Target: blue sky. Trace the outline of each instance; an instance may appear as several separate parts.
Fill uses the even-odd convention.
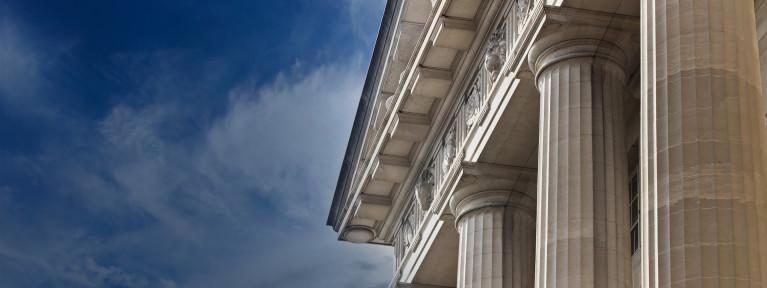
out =
[[[0,2],[0,287],[386,287],[392,274],[392,251],[387,247],[337,242],[335,233],[324,225],[385,2],[384,0],[198,1],[63,1],[7,0]]]

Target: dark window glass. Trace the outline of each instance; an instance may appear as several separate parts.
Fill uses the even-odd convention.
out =
[[[632,228],[638,221],[638,213],[639,213],[638,209],[638,205],[633,205],[637,203],[634,203],[632,201],[632,204],[630,208],[631,210],[631,218]]]
[[[634,172],[632,176],[629,185],[630,206],[631,240],[631,251],[632,255],[638,250],[640,242],[639,239],[639,197],[638,172]]]

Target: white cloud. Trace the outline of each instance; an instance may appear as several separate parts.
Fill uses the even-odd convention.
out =
[[[386,0],[346,0],[348,3],[348,14],[349,12],[351,22],[349,26],[354,32],[356,37],[363,40],[368,46],[372,47],[377,37],[377,33],[370,33],[370,31],[374,31],[380,23],[381,17],[387,2]]]
[[[98,264],[91,258],[90,257],[76,258],[77,260],[66,264],[61,275],[64,280],[80,287],[110,287],[114,286],[135,288],[148,287],[149,283],[144,277],[134,274],[126,273],[119,268],[111,266],[103,266]]]
[[[56,286],[100,287],[112,285],[141,287],[382,287],[391,279],[393,251],[388,247],[337,242],[335,232],[324,226],[365,76],[362,57],[349,57],[342,62],[311,68],[297,60],[292,70],[281,72],[268,84],[241,83],[228,92],[224,111],[194,117],[196,103],[186,103],[181,95],[200,95],[196,86],[179,83],[177,61],[173,52],[164,52],[153,56],[121,54],[118,60],[126,65],[124,74],[106,75],[128,80],[139,89],[124,97],[141,97],[141,104],[117,103],[96,125],[65,118],[59,120],[81,124],[70,132],[73,138],[47,144],[44,152],[4,163],[27,163],[41,182],[40,189],[53,189],[53,205],[33,208],[50,216],[32,224],[13,218],[15,225],[0,226],[0,286],[11,288],[31,283],[47,283]],[[18,101],[45,83],[41,72],[50,68],[49,56],[60,52],[36,51],[9,21],[0,19],[0,100],[21,107],[34,107],[33,102]],[[0,216],[17,216],[13,209],[17,199],[0,195]],[[173,135],[177,126],[194,126],[192,136],[181,139]],[[359,1],[352,1],[350,11],[359,18],[370,13]],[[143,56],[163,65],[147,70],[140,63]],[[15,188],[0,185],[1,193]]]
[[[211,125],[197,147],[183,149],[161,140],[156,129],[165,117],[173,117],[172,108],[149,107],[137,112],[117,106],[101,126],[106,139],[120,151],[130,151],[129,163],[112,171],[117,181],[129,191],[132,201],[180,235],[191,235],[188,240],[203,243],[204,234],[212,232],[191,224],[198,218],[189,218],[169,203],[170,191],[184,190],[183,195],[205,205],[198,209],[218,211],[240,221],[250,215],[246,212],[248,199],[254,197],[269,201],[274,212],[280,215],[236,223],[253,226],[252,233],[263,235],[236,249],[244,249],[242,254],[211,267],[213,271],[201,273],[194,280],[179,282],[192,287],[208,287],[212,285],[239,287],[357,287],[387,283],[391,275],[391,250],[385,247],[361,246],[337,242],[329,227],[322,227],[331,200],[335,182],[363,82],[360,61],[352,60],[350,65],[319,67],[304,75],[287,72],[279,75],[272,83],[256,88],[249,84],[240,85],[229,93],[229,105],[225,115]],[[198,182],[189,179],[202,176],[209,189],[194,187]],[[186,152],[183,158],[173,157],[180,149]],[[371,267],[367,271],[359,266]]]
[[[44,73],[50,70],[58,64],[58,58],[67,54],[73,45],[72,43],[55,42],[41,45],[40,39],[29,36],[31,33],[15,23],[13,15],[5,10],[0,9],[0,104],[4,105],[6,109],[17,110],[16,112],[38,116],[51,116],[53,111],[43,104],[45,100],[40,97],[40,90],[50,89],[51,85],[46,78]],[[42,45],[44,49],[39,49]]]
[[[27,42],[19,33],[19,28],[11,21],[6,16],[3,12],[0,21],[0,96],[7,97],[21,97],[32,94],[35,85],[30,85],[38,78],[42,57],[29,51],[34,51]]]
[[[70,179],[75,195],[99,214],[120,215],[119,219],[148,215],[157,223],[137,230],[122,232],[107,239],[69,238],[68,242],[85,255],[56,254],[46,261],[57,263],[76,263],[75,266],[54,266],[52,274],[62,281],[86,287],[95,287],[97,283],[133,281],[130,287],[154,286],[181,287],[379,287],[388,282],[392,274],[392,252],[390,248],[370,245],[361,246],[336,241],[337,235],[324,225],[360,93],[364,75],[359,59],[351,59],[347,65],[322,66],[301,75],[286,70],[272,82],[257,88],[248,83],[233,88],[228,97],[229,104],[222,116],[203,129],[198,141],[180,142],[164,137],[166,124],[179,120],[182,103],[171,104],[160,102],[137,109],[118,104],[97,126],[102,140],[93,143],[92,157],[98,164],[89,162],[66,170],[60,177]],[[149,259],[131,263],[99,265],[91,258],[99,254],[122,253],[129,246],[137,255],[167,255],[166,265],[184,264],[173,269],[197,271],[177,278],[166,275],[137,276],[135,270]],[[69,162],[69,157],[88,159],[82,155],[57,155],[61,162]],[[269,211],[254,211],[265,206]],[[171,91],[166,87],[155,91]]]
[[[230,107],[226,117],[215,123],[207,135],[210,155],[203,155],[203,164],[217,167],[230,175],[237,175],[241,183],[257,189],[261,195],[272,200],[290,215],[300,217],[314,217],[313,213],[327,209],[340,165],[340,159],[348,136],[363,80],[358,65],[352,67],[331,66],[318,68],[305,75],[293,75],[301,77],[300,81],[293,80],[281,73],[272,84],[256,89],[247,86],[234,89],[229,96]]]
[[[251,84],[247,83],[232,89],[229,94],[228,107],[224,114],[203,131],[202,141],[193,143],[176,143],[162,138],[164,123],[171,122],[179,116],[177,104],[158,103],[137,110],[117,105],[99,125],[99,131],[106,141],[103,152],[115,164],[110,167],[111,174],[133,203],[158,218],[174,222],[171,210],[163,206],[176,190],[183,189],[185,195],[194,197],[207,205],[206,209],[212,209],[224,214],[232,213],[227,206],[233,203],[220,198],[261,197],[277,207],[277,211],[294,218],[317,220],[318,215],[327,212],[360,93],[363,80],[359,60],[352,60],[348,66],[323,66],[304,74],[280,73],[273,82],[256,88]],[[228,191],[219,196],[216,191]]]

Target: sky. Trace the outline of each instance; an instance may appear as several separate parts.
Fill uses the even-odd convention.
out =
[[[337,241],[337,235],[325,223],[385,4],[385,0],[193,1],[82,1],[0,0],[0,287],[387,287],[392,275],[392,247],[360,245]]]

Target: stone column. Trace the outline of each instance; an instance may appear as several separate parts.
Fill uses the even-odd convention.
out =
[[[767,1],[763,0],[756,0],[754,4],[755,6],[756,33],[759,53],[762,87],[765,117],[767,120],[767,93],[763,93],[767,90]]]
[[[456,218],[457,228],[460,235],[457,288],[491,287],[496,288],[533,288],[534,263],[533,258],[535,222],[534,214],[535,200],[524,193],[507,190],[493,189],[485,190],[477,187],[486,186],[480,180],[479,184],[459,189],[451,198],[451,209]]]
[[[767,242],[765,208],[767,149],[763,108],[753,0],[642,0],[642,12],[642,141],[641,151],[642,251],[643,287],[762,287],[767,285]]]
[[[550,41],[539,42],[534,50],[541,52],[530,58],[541,96],[538,193],[538,246],[536,250],[536,287],[627,287],[630,282],[630,252],[627,178],[624,113],[625,89],[627,74],[624,65],[629,62],[626,53],[615,45],[598,39],[568,39],[554,44]]]

